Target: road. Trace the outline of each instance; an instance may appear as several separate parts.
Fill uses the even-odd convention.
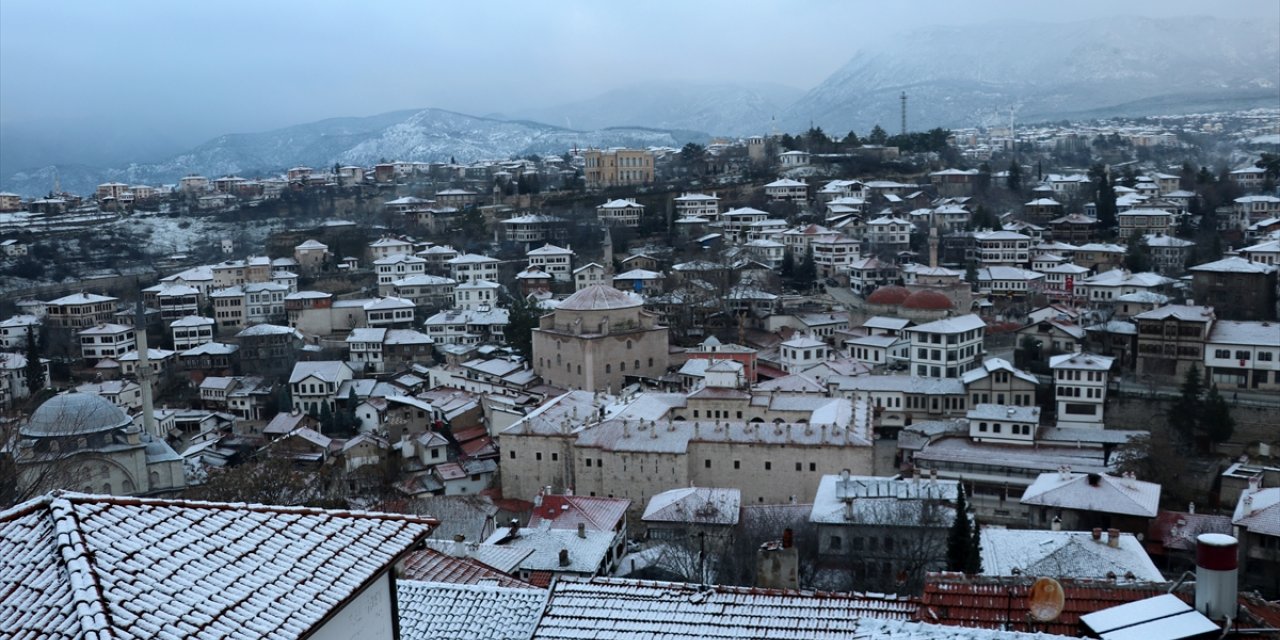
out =
[[[1219,392],[1232,404],[1243,406],[1280,407],[1280,393],[1246,389],[1224,388],[1220,387]],[[1177,398],[1180,394],[1180,388],[1176,385],[1155,385],[1123,378],[1113,383],[1124,396],[1155,397],[1169,399]]]

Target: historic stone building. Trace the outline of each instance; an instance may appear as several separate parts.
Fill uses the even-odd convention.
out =
[[[816,394],[789,394],[754,392],[732,387],[706,386],[688,394],[647,392],[622,399],[585,391],[572,391],[550,401],[500,433],[503,495],[527,500],[548,484],[554,493],[572,489],[576,494],[628,498],[637,514],[652,497],[670,489],[692,486],[740,488],[742,504],[783,504],[805,500],[816,492],[822,475],[849,469],[858,474],[872,474],[870,411],[868,403]]]
[[[57,489],[67,489],[91,493],[126,495],[141,495],[182,489],[186,485],[182,460],[164,440],[144,432],[123,410],[102,397],[80,393],[66,393],[55,396],[44,402],[20,428],[15,460],[19,471],[19,485],[36,492]]]
[[[554,312],[542,317],[538,328],[532,331],[533,370],[549,384],[567,389],[592,391],[621,390],[628,377],[658,378],[665,373],[668,365],[668,328],[657,325],[657,316],[642,309],[643,299],[600,283],[587,287],[563,300]]]

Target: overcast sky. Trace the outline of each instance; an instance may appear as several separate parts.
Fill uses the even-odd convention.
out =
[[[899,2],[712,0],[508,2],[504,0],[386,2],[221,0],[214,2],[63,0],[3,0],[0,4],[0,121],[7,129],[100,126],[197,142],[216,133],[261,130],[335,116],[368,115],[405,108],[438,107],[480,115],[550,105],[588,97],[606,90],[654,80],[732,83],[771,82],[808,90],[849,59],[862,42],[922,25],[971,23],[1005,19],[1063,21],[1118,15],[1190,15],[1204,12],[1280,22],[1280,1],[1254,0],[1208,3],[1201,0],[1080,0],[1069,2]]]

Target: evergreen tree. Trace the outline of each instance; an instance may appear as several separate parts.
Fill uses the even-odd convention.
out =
[[[871,131],[867,139],[872,145],[884,145],[888,140],[888,133],[878,124],[876,124]]]
[[[1203,387],[1199,370],[1194,363],[1186,373],[1181,389],[1180,395],[1171,409],[1169,417],[1169,424],[1175,434],[1181,437],[1184,445],[1188,444],[1193,440],[1195,431],[1201,414]]]
[[[334,430],[333,417],[333,413],[327,401],[321,403],[320,415],[318,417],[321,432],[327,432],[332,433]]]
[[[790,281],[795,276],[794,251],[788,246],[784,248],[784,255],[779,274],[782,279]]]
[[[1136,232],[1130,235],[1127,245],[1126,253],[1124,261],[1127,269],[1132,272],[1136,273],[1149,271],[1151,269],[1150,250],[1143,236]]]
[[[509,308],[508,322],[503,331],[507,344],[527,359],[532,358],[532,330],[537,327],[541,314],[535,304],[530,302],[524,296],[515,296]]]
[[[981,542],[981,531],[980,526],[975,519],[972,524],[972,529],[970,541],[969,561],[964,572],[971,574],[979,574],[983,572],[981,551],[982,547]]]
[[[1116,225],[1116,198],[1114,188],[1110,181],[1107,170],[1103,165],[1097,164],[1090,168],[1089,175],[1094,180],[1096,197],[1095,204],[1100,227],[1105,230],[1113,229]]]
[[[44,388],[44,369],[40,359],[40,353],[37,347],[35,335],[36,329],[32,326],[28,326],[25,357],[27,361],[25,371],[27,389],[30,395],[35,395]]]
[[[1019,164],[1016,160],[1011,162],[1008,169],[1007,186],[1010,191],[1016,192],[1020,192],[1022,188],[1022,172]]]
[[[847,150],[856,148],[861,146],[861,142],[856,133],[851,130],[842,141],[842,146]]]
[[[806,251],[805,257],[795,272],[795,278],[798,283],[802,283],[806,285],[811,285],[817,280],[817,270],[811,245]]]
[[[963,483],[958,486],[957,498],[955,504],[955,517],[948,533],[947,548],[947,571],[966,571],[973,564],[970,556],[972,549],[972,532]]]
[[[1202,420],[1202,428],[1210,440],[1215,443],[1220,443],[1229,440],[1234,432],[1235,422],[1230,412],[1230,408],[1226,400],[1219,392],[1217,386],[1212,385],[1204,402]]]

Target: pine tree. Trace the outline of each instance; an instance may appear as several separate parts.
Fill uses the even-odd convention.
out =
[[[1203,387],[1198,367],[1194,363],[1184,377],[1180,395],[1171,409],[1169,417],[1169,424],[1175,434],[1181,437],[1184,445],[1190,443],[1194,438],[1195,431],[1201,417]]]
[[[975,519],[972,524],[968,562],[965,571],[970,574],[977,574],[982,573],[981,536],[981,530],[978,523]]]
[[[884,145],[888,140],[887,132],[878,124],[876,124],[871,131],[867,139],[872,145]]]
[[[812,285],[817,279],[817,271],[813,253],[813,249],[811,245],[807,250],[803,260],[795,272],[795,278],[797,282],[807,285]]]
[[[45,382],[44,369],[37,346],[35,335],[36,328],[28,325],[26,351],[26,366],[25,371],[27,391],[31,395],[35,395],[44,388]]]
[[[1212,385],[1204,402],[1201,426],[1210,440],[1215,443],[1220,443],[1229,440],[1234,432],[1235,422],[1230,412],[1230,408],[1226,400],[1219,392],[1217,386]]]
[[[320,415],[318,417],[321,432],[333,432],[333,413],[327,401],[321,403]]]
[[[955,517],[948,533],[947,550],[947,570],[952,571],[966,571],[973,563],[970,556],[973,544],[972,533],[963,483],[958,486],[955,508]]]
[[[503,331],[507,344],[526,358],[532,358],[532,330],[537,327],[541,316],[537,307],[522,296],[517,295],[513,299],[509,309],[508,322]]]
[[[1151,269],[1150,250],[1143,236],[1139,233],[1135,232],[1129,237],[1124,261],[1127,269],[1132,272],[1137,273],[1149,271]]]
[[[1020,192],[1022,188],[1022,177],[1021,168],[1017,161],[1011,161],[1008,171],[1007,186],[1010,191],[1016,192]]]

